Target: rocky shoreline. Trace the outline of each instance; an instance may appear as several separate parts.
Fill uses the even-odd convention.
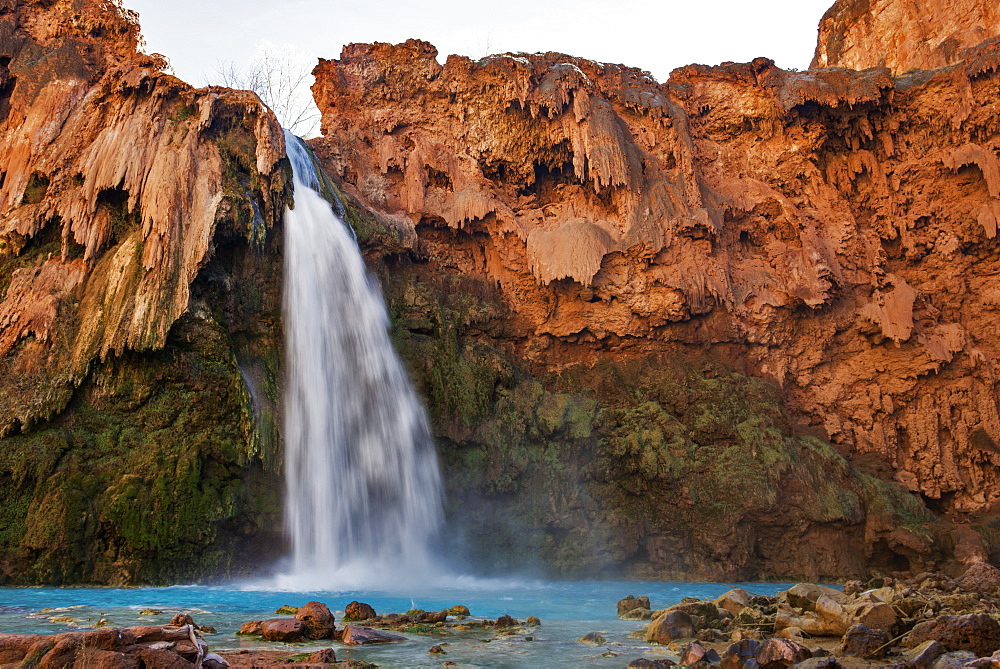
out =
[[[420,662],[460,667],[465,643],[548,640],[563,645],[576,643],[589,645],[603,666],[642,667],[697,666],[724,669],[776,669],[782,667],[896,667],[900,669],[948,669],[960,667],[1000,667],[1000,570],[982,562],[971,567],[959,579],[931,572],[908,578],[847,582],[842,589],[804,582],[770,596],[735,587],[714,599],[686,598],[666,608],[654,609],[648,597],[631,595],[617,602],[618,617],[637,626],[629,638],[639,640],[638,645],[610,641],[599,631],[562,639],[535,616],[520,620],[505,614],[494,620],[474,616],[462,604],[440,611],[411,610],[404,613],[377,613],[371,605],[355,601],[345,606],[339,622],[325,603],[309,602],[300,607],[283,606],[275,612],[278,617],[244,622],[237,634],[247,640],[248,647],[211,649],[207,641],[217,630],[197,624],[189,614],[177,614],[168,624],[110,628],[103,619],[92,629],[56,634],[0,634],[0,666],[129,668],[254,667],[293,665],[300,667],[366,667],[379,665],[337,655],[353,647],[423,641],[423,646],[410,652],[430,655]],[[492,660],[518,663],[495,644],[491,645]]]

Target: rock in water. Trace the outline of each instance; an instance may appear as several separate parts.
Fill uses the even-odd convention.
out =
[[[695,633],[694,625],[690,616],[682,611],[670,611],[652,621],[648,627],[645,637],[645,641],[666,644],[678,639],[694,637]]]
[[[298,640],[306,637],[307,629],[303,622],[295,619],[282,618],[280,619],[272,619],[263,621],[260,626],[260,633],[267,641],[274,641],[289,642]]]
[[[617,602],[617,613],[619,617],[630,611],[637,609],[643,609],[650,610],[651,606],[649,598],[645,596],[637,597],[630,595],[625,598]]]
[[[344,618],[345,621],[356,621],[374,619],[377,615],[375,609],[369,604],[353,601],[345,607]]]
[[[349,624],[344,626],[342,641],[345,645],[365,645],[387,643],[407,640],[402,636],[365,627]]]
[[[308,602],[297,611],[295,619],[301,621],[305,628],[305,637],[311,639],[324,639],[333,638],[335,630],[335,620],[327,605],[317,602]]]

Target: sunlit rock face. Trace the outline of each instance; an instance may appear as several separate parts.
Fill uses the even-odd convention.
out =
[[[959,62],[966,57],[965,50],[1000,35],[1000,5],[990,0],[839,0],[824,14],[819,27],[819,40],[811,67],[841,67],[859,70],[875,67],[887,67],[895,74],[940,68]]]
[[[498,290],[508,314],[493,336],[541,374],[659,352],[705,350],[754,375],[773,380],[803,431],[820,436],[857,463],[919,495],[936,511],[947,515],[981,512],[999,500],[1000,422],[997,405],[998,306],[1000,183],[998,120],[1000,45],[987,41],[950,69],[893,76],[889,69],[784,71],[765,58],[749,63],[683,67],[661,85],[640,70],[551,53],[492,56],[478,61],[452,55],[442,66],[432,45],[412,40],[400,45],[353,44],[337,60],[320,61],[314,91],[323,115],[323,138],[315,142],[328,168],[430,267],[454,275],[480,278]],[[907,550],[898,536],[888,544]]]
[[[280,333],[279,300],[259,273],[281,211],[286,178],[278,162],[285,156],[281,128],[253,93],[194,88],[163,72],[164,58],[139,53],[137,16],[111,0],[0,1],[0,355],[0,431],[8,457],[0,468],[6,533],[0,543],[0,580],[129,582],[215,569],[224,559],[208,567],[199,561],[216,539],[215,522],[240,515],[238,462],[260,461],[251,396],[264,387],[262,365],[276,373],[278,333],[263,345],[264,320]],[[193,548],[195,568],[157,570],[152,561]],[[273,350],[267,362],[248,364],[241,381],[239,349]],[[238,287],[256,283],[254,300],[235,298]]]

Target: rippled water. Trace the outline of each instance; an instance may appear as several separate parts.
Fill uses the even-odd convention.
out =
[[[649,596],[655,609],[675,604],[684,597],[713,598],[725,592],[731,585],[700,583],[626,582],[561,582],[455,579],[453,585],[418,588],[396,593],[372,591],[312,592],[274,591],[263,585],[177,586],[162,588],[0,588],[0,633],[53,633],[89,627],[105,617],[116,627],[167,622],[177,612],[190,612],[197,624],[214,626],[219,633],[205,635],[212,649],[264,648],[287,650],[293,655],[333,645],[339,659],[358,659],[389,667],[438,666],[449,659],[463,666],[496,667],[540,667],[545,666],[622,667],[635,657],[664,657],[669,651],[627,636],[645,625],[641,622],[619,620],[616,616],[616,601],[630,594]],[[330,641],[301,644],[273,644],[234,635],[244,621],[273,617],[275,609],[285,604],[296,606],[312,600],[326,603],[340,620],[345,605],[354,599],[370,603],[378,613],[404,612],[416,608],[435,612],[459,603],[469,607],[474,618],[495,618],[506,613],[522,621],[529,616],[540,617],[542,626],[498,639],[492,630],[477,629],[446,636],[407,634],[407,641],[387,646],[350,648]],[[754,593],[769,595],[791,584],[742,584],[736,584]],[[587,632],[600,632],[609,643],[594,647],[575,641]],[[432,645],[447,643],[445,656],[426,653]],[[140,610],[150,608],[163,611],[156,616],[139,616]],[[73,622],[49,622],[52,617],[70,616]],[[43,607],[56,610],[38,613]]]

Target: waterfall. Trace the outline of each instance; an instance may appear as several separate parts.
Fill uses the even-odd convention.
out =
[[[352,232],[319,194],[320,178],[310,153],[299,139],[286,130],[286,149],[294,171],[294,208],[285,212],[284,307],[288,374],[285,393],[285,431],[286,527],[292,543],[292,573],[287,578],[308,589],[384,584],[400,577],[418,578],[430,565],[428,546],[441,523],[441,495],[437,459],[426,416],[388,336],[389,319],[377,280],[367,272]]]

